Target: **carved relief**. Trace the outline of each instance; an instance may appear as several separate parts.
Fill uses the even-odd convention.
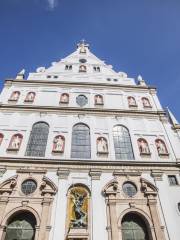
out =
[[[7,150],[12,151],[19,151],[22,141],[23,137],[21,134],[14,134],[11,139],[9,146]]]
[[[65,140],[64,136],[60,135],[59,135],[55,137],[53,143],[53,147],[52,152],[59,153],[63,153],[64,152],[65,144]]]

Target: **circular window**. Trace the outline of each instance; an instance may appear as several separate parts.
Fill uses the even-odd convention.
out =
[[[88,61],[85,59],[79,59],[79,62],[82,63],[86,63]]]
[[[76,101],[78,105],[82,107],[82,106],[86,105],[88,101],[87,97],[83,95],[79,95],[78,97],[77,95]]]
[[[26,195],[28,195],[32,193],[36,190],[37,186],[36,182],[34,180],[28,179],[29,180],[25,180],[22,184],[21,188],[22,192]]]
[[[134,196],[137,192],[137,188],[136,187],[133,183],[129,182],[127,182],[123,184],[123,191],[126,195],[130,197]]]

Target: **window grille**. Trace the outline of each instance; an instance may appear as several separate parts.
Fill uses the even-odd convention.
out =
[[[26,151],[26,156],[31,156],[44,157],[45,155],[45,153],[47,142],[49,131],[49,127],[47,123],[43,122],[39,122],[35,124],[34,124],[31,132],[29,140]]]
[[[30,179],[26,180],[22,183],[21,188],[22,192],[26,195],[28,195],[32,193],[36,190],[37,186],[36,182]]]
[[[121,230],[122,228],[122,239],[125,240],[149,240],[149,238],[147,228],[145,222],[138,216],[135,214],[131,213],[124,216],[126,217],[123,218],[122,225]]]
[[[90,135],[90,131],[89,127],[84,124],[80,124],[82,123],[78,124],[73,127],[72,136],[71,154],[71,157],[74,158],[81,158],[90,159],[91,157],[91,148]]]
[[[31,213],[27,212],[22,212],[14,216],[9,223],[6,228],[6,233],[5,240],[34,240],[35,234],[36,219],[35,218]]]
[[[127,196],[132,197],[137,193],[137,189],[135,185],[134,184],[130,182],[127,182],[123,184],[123,191]]]
[[[116,159],[126,159],[130,160],[135,158],[134,157],[131,140],[130,137],[128,129],[123,126],[119,125],[120,126],[115,126],[113,129],[113,137],[115,152]]]

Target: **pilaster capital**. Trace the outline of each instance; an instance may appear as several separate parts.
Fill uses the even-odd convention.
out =
[[[92,168],[89,172],[89,174],[92,180],[100,180],[100,179],[102,172],[103,171],[97,170],[92,170]]]
[[[57,171],[57,175],[59,178],[60,179],[68,179],[68,178],[70,171],[69,169],[61,168],[63,169],[59,168]]]
[[[163,178],[163,172],[161,171],[156,170],[152,170],[151,175],[154,179],[154,180],[158,181],[162,181],[163,180],[162,176]]]

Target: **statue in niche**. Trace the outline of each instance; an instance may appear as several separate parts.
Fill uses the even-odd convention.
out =
[[[86,66],[85,65],[81,65],[79,68],[79,72],[86,72]]]
[[[17,101],[19,97],[20,93],[17,91],[13,92],[13,93],[10,99],[10,100]]]
[[[0,133],[0,146],[2,142],[4,137],[3,134]]]
[[[156,144],[157,150],[159,155],[167,154],[167,150],[165,144],[162,140],[158,139],[157,141],[156,139]]]
[[[136,102],[134,98],[135,97],[130,96],[129,98],[128,96],[128,102],[129,106],[136,106]]]
[[[69,101],[69,95],[65,93],[61,95],[61,97],[60,102],[63,103],[68,103]]]
[[[150,154],[149,147],[148,146],[148,142],[147,144],[146,140],[142,139],[139,139],[138,141],[139,149],[141,154]]]
[[[103,137],[101,137],[97,139],[97,153],[103,153],[101,154],[105,153],[108,153],[108,147],[107,140]]]
[[[34,101],[35,93],[34,92],[30,92],[27,94],[26,101],[33,102]]]
[[[65,140],[63,136],[58,136],[54,138],[53,147],[53,151],[56,152],[64,152],[64,150]]]
[[[148,99],[146,98],[142,98],[143,106],[146,107],[151,107],[151,106]]]
[[[10,149],[15,150],[19,150],[22,139],[23,138],[18,135],[14,135],[12,138],[11,144],[10,145]]]
[[[96,95],[95,98],[95,104],[96,104],[99,105],[97,104],[102,105],[103,104],[103,100],[102,96],[98,95]]]
[[[80,46],[80,53],[81,53],[85,54],[86,52],[85,44],[83,43],[81,43]]]
[[[87,213],[83,210],[83,206],[87,195],[86,193],[80,193],[74,190],[74,192],[72,189],[71,193],[73,197],[72,202],[73,200],[73,207],[74,219],[71,220],[71,226],[76,228],[83,228],[87,226]]]

